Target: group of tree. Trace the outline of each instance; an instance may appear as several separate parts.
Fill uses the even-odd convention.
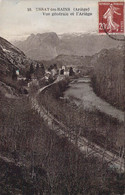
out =
[[[106,50],[108,49],[103,50],[93,58],[93,65],[94,69],[92,73],[92,81],[93,87],[96,93],[101,97],[105,99],[110,103],[115,106],[123,110],[125,107],[125,80],[124,61],[124,49],[114,49],[116,48],[112,49]]]
[[[57,64],[52,64],[48,67],[48,71],[51,71],[53,69],[57,70]]]
[[[35,77],[38,79],[42,78],[45,72],[44,65],[37,62],[36,66],[33,65],[33,63],[31,63],[29,69],[26,73],[26,79],[27,81],[31,80],[31,79],[34,74],[34,78]]]

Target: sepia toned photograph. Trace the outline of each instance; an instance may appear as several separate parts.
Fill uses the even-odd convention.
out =
[[[33,0],[0,0],[0,195],[125,195],[125,4],[123,0]]]

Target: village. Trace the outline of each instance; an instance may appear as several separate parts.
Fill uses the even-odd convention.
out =
[[[20,74],[20,70],[18,69],[13,69],[12,78],[13,80],[22,81],[26,81],[28,84],[31,80],[34,81],[37,79],[40,80],[44,80],[46,84],[53,82],[58,76],[68,77],[75,76],[79,76],[80,74],[80,70],[76,68],[71,66],[67,66],[63,65],[62,67],[58,68],[56,64],[51,65],[47,68],[44,68],[44,65],[39,63],[33,64],[31,63],[29,70],[28,69],[23,77],[22,78],[22,74]]]

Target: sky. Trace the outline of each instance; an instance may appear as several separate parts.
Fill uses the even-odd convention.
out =
[[[70,33],[85,33],[98,32],[98,0],[0,0],[0,36],[10,41],[26,39],[30,34],[35,33],[33,34],[48,32],[56,32],[57,34]],[[66,8],[71,10],[67,12],[62,10],[59,12],[64,13],[68,13],[69,15],[67,16],[52,16],[51,14],[57,12],[55,13],[59,13],[58,8]],[[90,10],[87,12],[93,14],[89,16],[83,15],[79,15],[79,13],[86,13],[83,11],[76,11],[76,8],[86,9]],[[50,11],[36,11],[36,9],[40,8],[42,9],[49,8],[49,10]],[[48,16],[43,15],[43,12],[50,13],[50,15]],[[31,8],[32,11],[28,11],[27,8]],[[74,16],[70,15],[73,11],[74,12]],[[56,11],[51,11],[50,9],[56,9]],[[78,12],[78,14],[76,17],[76,12]]]
[[[87,2],[89,1],[75,0],[70,1],[58,0],[10,0],[0,0],[0,36],[1,36],[9,40],[18,40],[23,39],[28,36],[32,33],[37,34],[35,33],[51,32],[55,32],[58,34],[68,33],[79,32],[83,32],[83,33],[87,32],[96,31],[97,29],[97,24],[98,20],[97,13],[97,1],[91,1]],[[36,11],[36,8],[47,8],[51,9],[64,8],[70,8],[70,11],[68,11],[69,16],[43,16],[43,12],[41,11]],[[76,10],[73,17],[69,14],[75,10],[72,10],[78,8],[84,8],[88,9],[89,7],[89,12],[91,12],[93,16],[86,16],[84,15],[80,16],[76,16]],[[27,7],[32,9],[32,11],[27,11]],[[55,11],[49,11],[50,14],[55,13]],[[66,11],[60,11],[61,12],[66,13]],[[59,11],[56,11],[56,13],[59,13]]]

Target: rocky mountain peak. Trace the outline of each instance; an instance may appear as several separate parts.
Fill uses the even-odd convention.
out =
[[[25,41],[16,43],[16,46],[20,48],[26,55],[32,59],[37,60],[42,60],[51,59],[57,56],[57,48],[59,43],[59,39],[56,33],[52,32],[49,32],[45,33],[39,34],[41,33],[39,33],[35,35],[33,34],[30,35]]]

